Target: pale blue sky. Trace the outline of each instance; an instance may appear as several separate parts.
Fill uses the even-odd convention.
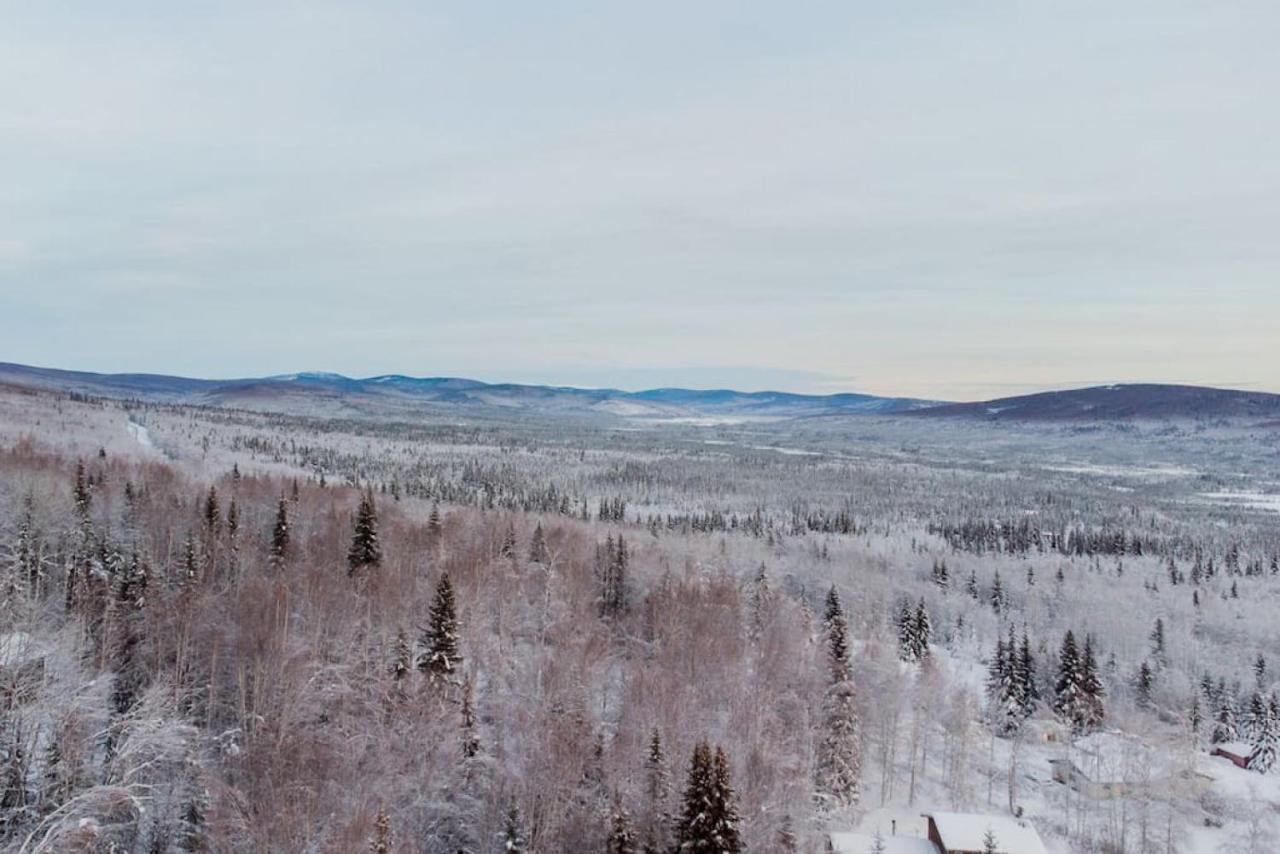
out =
[[[324,369],[359,375],[389,372],[628,387],[680,384],[870,392],[964,399],[1094,382],[1150,380],[1280,388],[1280,3],[1172,0],[973,2],[322,3],[0,2],[0,360],[97,370],[148,370],[214,377]]]

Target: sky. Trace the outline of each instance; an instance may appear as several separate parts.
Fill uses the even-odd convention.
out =
[[[630,388],[673,385],[824,392],[852,391],[960,400],[1117,381],[1190,382],[1280,391],[1280,5],[1272,0],[1045,0],[946,2],[484,2],[0,2],[0,360],[76,369],[232,377],[320,370],[363,376],[387,373]]]

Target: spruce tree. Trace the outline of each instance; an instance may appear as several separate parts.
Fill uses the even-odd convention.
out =
[[[459,649],[458,622],[454,592],[447,572],[442,574],[435,591],[434,598],[428,617],[428,624],[421,633],[422,650],[417,662],[418,669],[435,680],[449,680],[460,665],[462,659]]]
[[[1134,684],[1136,705],[1141,709],[1152,709],[1152,694],[1154,686],[1154,677],[1153,670],[1145,659],[1141,664],[1136,674]]]
[[[1073,632],[1068,630],[1065,635],[1059,655],[1058,675],[1054,688],[1054,711],[1063,721],[1077,730],[1082,728],[1084,702],[1082,685],[1083,677],[1080,655]]]
[[[615,794],[611,808],[609,832],[606,843],[606,854],[637,854],[635,835],[628,812],[623,804],[619,795]]]
[[[1094,731],[1103,723],[1105,716],[1104,700],[1105,694],[1099,674],[1094,649],[1093,636],[1090,634],[1086,636],[1081,662],[1082,670],[1081,686],[1084,699],[1083,716],[1081,723],[1083,731],[1088,732]]]
[[[517,804],[513,799],[508,810],[503,835],[503,844],[502,851],[506,854],[522,854],[526,851],[519,808]]]
[[[474,684],[469,676],[464,680],[460,710],[460,731],[461,751],[463,758],[468,760],[477,756],[480,750],[480,745],[474,703]]]
[[[988,827],[983,837],[983,854],[999,854],[999,844],[993,829]]]
[[[352,542],[348,552],[347,560],[350,574],[354,574],[363,568],[379,566],[382,556],[378,538],[378,521],[372,490],[366,490],[362,497],[356,513]]]
[[[1167,666],[1167,659],[1164,622],[1162,618],[1156,618],[1150,637],[1151,647],[1151,655],[1157,667],[1162,667]]]
[[[676,851],[682,854],[738,854],[742,849],[737,827],[739,820],[730,783],[728,764],[723,750],[718,749],[713,753],[709,744],[703,741],[696,746],[691,760],[682,815],[677,827]]]
[[[655,726],[652,732],[645,758],[645,792],[647,804],[647,819],[645,831],[645,848],[657,851],[666,851],[668,847],[669,827],[671,816],[668,808],[671,780],[660,732]]]
[[[913,621],[913,660],[920,661],[928,657],[932,638],[932,629],[930,616],[922,597],[918,602]]]
[[[375,818],[374,831],[370,843],[370,854],[391,854],[391,838],[389,818],[384,808],[380,806]]]
[[[528,560],[532,563],[545,564],[548,562],[549,554],[544,532],[541,523],[537,523],[531,541]]]
[[[825,810],[840,809],[857,803],[860,792],[861,763],[860,744],[860,724],[849,658],[848,631],[842,611],[838,607],[832,611],[827,635],[830,681],[824,700],[823,729],[819,741],[815,785],[815,792],[819,807]]]
[[[288,556],[290,547],[290,527],[288,519],[288,504],[282,495],[278,502],[276,518],[272,530],[270,554],[271,564],[278,569],[283,565]]]
[[[1280,710],[1274,696],[1268,707],[1253,743],[1254,747],[1247,761],[1246,768],[1266,775],[1276,768],[1280,743]]]

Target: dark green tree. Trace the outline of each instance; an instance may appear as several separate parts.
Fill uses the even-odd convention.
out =
[[[355,518],[352,542],[348,552],[347,559],[350,574],[354,574],[363,568],[380,566],[382,555],[378,535],[378,519],[372,491],[367,489],[360,501]]]

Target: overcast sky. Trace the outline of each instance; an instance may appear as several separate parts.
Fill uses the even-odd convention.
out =
[[[219,377],[327,369],[360,376],[388,372],[634,388],[670,384],[886,393],[964,399],[1107,381],[1174,381],[1280,389],[1280,3],[1170,0],[972,2],[480,2],[0,2],[0,360],[103,371],[141,370]]]

